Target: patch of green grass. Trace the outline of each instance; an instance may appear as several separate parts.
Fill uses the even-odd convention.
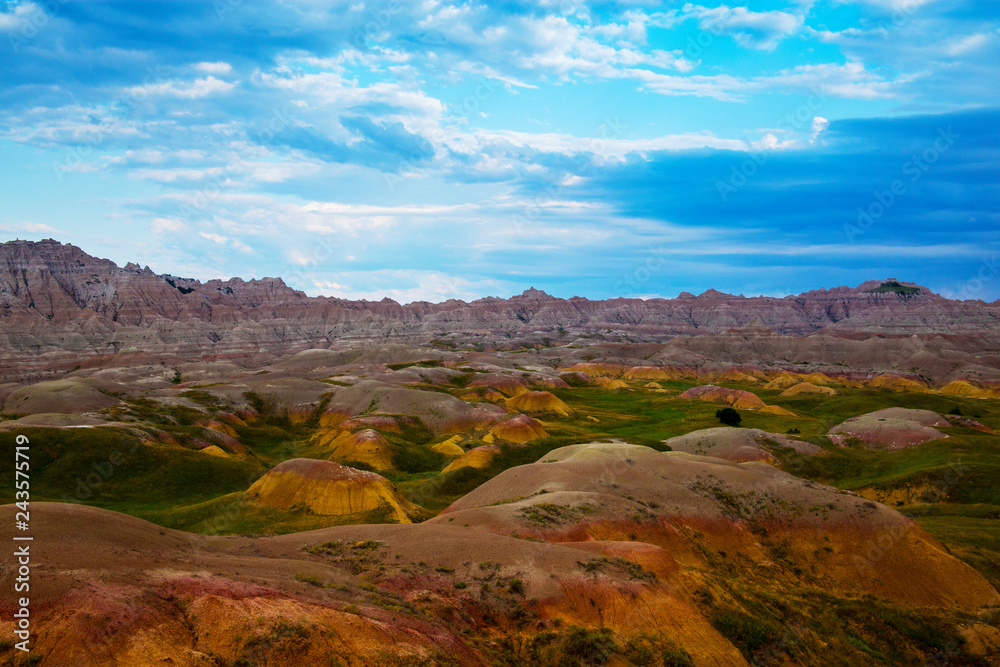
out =
[[[867,293],[893,293],[908,296],[916,295],[921,293],[920,289],[915,287],[905,286],[896,281],[883,282],[878,288],[867,290]]]
[[[215,457],[176,447],[144,444],[129,430],[110,427],[87,429],[50,429],[34,428],[21,430],[31,441],[32,499],[86,503],[135,514],[142,510],[175,507],[179,504],[201,502],[232,492],[244,490],[265,471],[257,461]],[[14,474],[12,466],[0,472],[3,502],[13,502]],[[15,433],[0,433],[0,448],[13,460]]]
[[[768,621],[735,609],[718,609],[710,617],[711,624],[724,636],[728,639],[749,659],[757,649],[778,640],[780,636],[780,631],[774,624]]]
[[[915,518],[918,524],[947,547],[952,554],[969,564],[981,574],[996,588],[1000,589],[1000,518],[979,518],[974,516],[917,514]]]
[[[197,403],[211,410],[221,409],[225,404],[223,400],[211,393],[203,390],[196,389],[192,389],[180,393],[179,396]]]

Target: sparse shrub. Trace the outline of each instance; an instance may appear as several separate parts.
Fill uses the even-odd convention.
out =
[[[598,666],[606,664],[617,650],[618,646],[611,635],[611,629],[605,628],[596,631],[576,626],[570,629],[564,644],[564,656],[571,659],[577,664]]]
[[[509,585],[509,589],[512,594],[524,596],[523,581],[517,578],[515,578],[510,580]]]
[[[299,573],[295,575],[295,579],[300,582],[309,584],[310,585],[318,587],[323,587],[323,583],[317,576]]]
[[[171,383],[175,385],[180,384],[184,381],[183,376],[179,369],[174,369],[174,373],[171,379]]]
[[[651,636],[642,632],[628,641],[622,649],[622,653],[630,665],[641,667],[689,667],[694,664],[689,653],[669,639],[659,636]]]
[[[713,616],[711,620],[712,625],[747,656],[751,655],[755,649],[775,641],[779,637],[779,632],[771,623],[737,610],[718,610]]]
[[[718,410],[716,413],[716,417],[724,424],[735,427],[739,425],[742,420],[742,418],[738,411],[730,407],[726,407]]]
[[[287,407],[283,407],[281,399],[277,396],[272,394],[259,394],[253,391],[248,391],[243,393],[243,397],[250,405],[253,410],[258,414],[261,419],[279,421],[287,421],[288,415]]]

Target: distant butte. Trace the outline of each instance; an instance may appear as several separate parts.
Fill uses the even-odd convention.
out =
[[[919,336],[992,336],[1000,316],[1000,303],[951,301],[920,286],[893,279],[868,281],[858,286],[816,290],[785,298],[732,296],[711,288],[696,297],[685,291],[675,299],[620,298],[603,300],[557,298],[533,287],[509,299],[490,297],[468,303],[454,299],[441,303],[417,302],[403,305],[387,298],[377,301],[354,301],[333,297],[311,297],[288,286],[281,278],[211,280],[206,282],[170,275],[159,275],[132,262],[120,267],[108,260],[96,258],[74,246],[49,239],[40,242],[12,241],[0,245],[0,369],[73,363],[90,356],[125,353],[196,358],[271,359],[304,349],[391,342],[431,344],[450,349],[521,349],[538,345],[587,345],[622,342],[674,345],[678,361],[696,363],[712,356],[712,350],[681,350],[677,341],[693,336],[829,337],[858,339]],[[780,343],[774,350],[789,349],[790,343]]]

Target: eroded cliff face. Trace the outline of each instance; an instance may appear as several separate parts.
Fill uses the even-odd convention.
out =
[[[124,267],[90,256],[75,246],[49,241],[12,241],[0,246],[0,362],[56,362],[61,359],[134,350],[150,354],[191,356],[275,356],[302,349],[349,343],[402,340],[424,342],[446,335],[455,343],[478,342],[488,347],[545,336],[575,337],[600,332],[606,341],[622,337],[661,343],[675,337],[714,334],[743,330],[804,337],[817,332],[842,337],[880,335],[904,336],[936,334],[980,336],[1000,328],[1000,304],[951,301],[920,287],[918,293],[872,292],[882,281],[871,281],[854,288],[840,287],[783,298],[731,296],[711,290],[697,297],[685,294],[676,299],[559,299],[533,289],[509,299],[487,298],[468,303],[456,300],[435,304],[420,302],[402,305],[388,299],[377,302],[311,297],[286,285],[280,278],[200,281],[159,274],[130,263]]]

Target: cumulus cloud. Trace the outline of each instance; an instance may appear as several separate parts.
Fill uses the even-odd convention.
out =
[[[684,5],[682,12],[698,20],[700,28],[715,34],[729,34],[739,43],[750,48],[769,50],[774,49],[780,41],[798,31],[803,23],[803,17],[780,11],[754,12],[745,7],[731,7],[724,5],[711,8],[688,3]]]

